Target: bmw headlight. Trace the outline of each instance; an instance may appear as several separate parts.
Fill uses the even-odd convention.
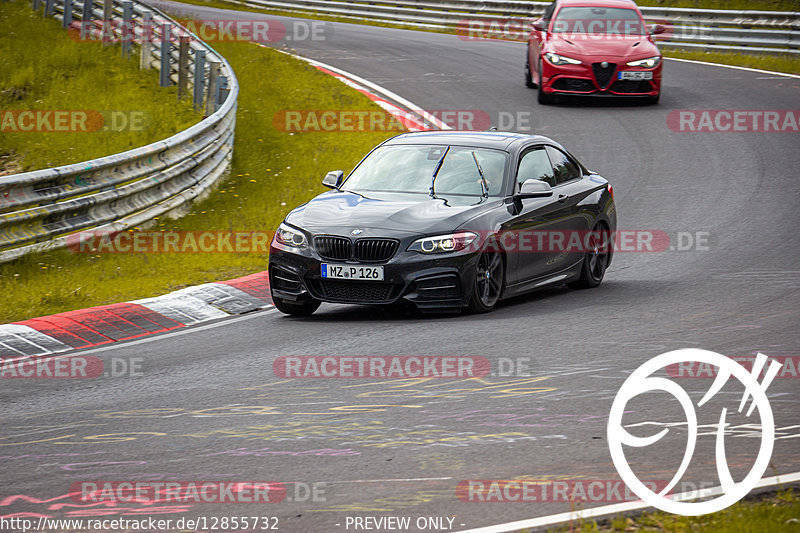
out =
[[[427,254],[443,253],[460,251],[465,249],[469,246],[478,238],[477,234],[470,232],[458,232],[458,233],[422,238],[415,241],[408,247],[408,251],[415,251]]]
[[[283,245],[297,248],[301,248],[307,246],[307,241],[305,235],[301,232],[282,223],[277,230],[274,238],[276,242]]]
[[[544,57],[551,63],[555,65],[561,65],[570,64],[577,65],[583,63],[579,60],[571,58],[551,52],[544,53]]]
[[[661,60],[661,56],[656,56],[652,57],[629,62],[626,64],[629,66],[637,67],[654,68],[659,64]]]

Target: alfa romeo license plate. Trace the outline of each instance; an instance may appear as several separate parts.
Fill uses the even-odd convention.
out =
[[[384,279],[384,266],[368,266],[340,264],[329,264],[323,263],[321,266],[321,275],[323,278],[340,279],[364,280],[381,281]]]
[[[653,80],[653,73],[649,71],[619,71],[618,74],[618,80]]]

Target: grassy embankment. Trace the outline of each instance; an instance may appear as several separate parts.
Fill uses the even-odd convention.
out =
[[[615,533],[619,532],[644,533],[775,533],[787,533],[800,531],[800,499],[790,488],[779,492],[742,501],[716,513],[695,517],[681,516],[660,512],[649,512],[629,517],[622,516],[603,521],[587,520],[582,522],[551,529],[552,533],[578,532],[583,533]]]
[[[68,36],[55,19],[42,19],[42,13],[32,11],[29,1],[0,2],[0,110],[56,110],[97,111],[111,119],[110,112],[117,111],[117,120],[115,131],[67,131],[45,133],[14,131],[12,124],[6,124],[0,137],[0,172],[12,173],[74,163],[127,150],[166,138],[199,121],[202,117],[193,111],[190,102],[176,102],[177,88],[159,88],[157,71],[138,71],[136,58],[123,59],[118,44],[105,47],[96,42],[81,42]],[[127,122],[130,116],[139,119],[133,132]],[[96,122],[90,119],[85,125],[91,130]]]
[[[274,128],[273,117],[279,110],[294,109],[379,110],[370,100],[335,79],[281,53],[246,43],[219,43],[214,47],[231,62],[241,87],[231,176],[206,200],[194,206],[190,214],[179,220],[159,220],[155,229],[167,231],[231,230],[236,231],[273,231],[290,208],[325,190],[320,183],[325,171],[337,169],[349,170],[372,146],[397,132],[285,133]],[[28,256],[10,263],[0,264],[0,323],[87,307],[162,294],[185,286],[235,277],[265,269],[267,257],[259,254],[79,254],[64,250]],[[138,73],[136,59],[119,63],[119,50],[97,50],[92,63],[80,57],[90,45],[71,41],[54,20],[41,20],[41,14],[30,17],[26,3],[0,4],[0,58],[13,49],[12,69],[0,69],[3,88],[21,87],[22,76],[16,71],[32,71],[25,86],[34,88],[47,83],[34,75],[50,78],[45,67],[29,64],[41,61],[51,65],[55,51],[74,67],[59,75],[72,85],[62,85],[34,94],[39,106],[50,109],[128,109],[130,101],[164,99],[164,107],[152,111],[158,122],[169,119],[174,126],[190,124],[191,110],[176,105],[174,92],[157,88],[157,77],[151,73]],[[20,140],[19,152],[26,167],[78,161],[142,144],[136,140],[109,136],[108,144],[90,153],[83,148],[89,134],[75,134],[72,140],[57,138],[68,134],[47,133]],[[28,48],[41,52],[46,41],[48,54],[33,53],[24,59],[10,31],[17,33],[23,24],[35,33]],[[123,101],[111,102],[104,100],[112,79],[142,90],[136,98],[129,92]],[[120,73],[118,78],[99,74],[97,67]],[[46,157],[37,154],[38,146],[46,147],[50,155]],[[9,150],[8,139],[3,135],[0,147]],[[158,133],[161,139],[173,132],[162,128]],[[188,118],[185,123],[176,122],[176,115]],[[56,149],[48,147],[49,143],[60,143]],[[5,99],[0,108],[10,105]]]

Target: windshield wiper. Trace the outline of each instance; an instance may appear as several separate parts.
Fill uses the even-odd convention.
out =
[[[448,146],[442,156],[437,163],[437,164],[432,175],[431,186],[430,184],[429,194],[431,198],[436,198],[435,194],[434,189],[435,180],[441,167],[446,156],[449,151],[450,147]]]
[[[471,152],[474,161],[476,165],[478,171],[481,178],[481,182],[482,194],[485,198],[489,196],[488,187],[488,182],[487,182],[481,166],[474,151]]]

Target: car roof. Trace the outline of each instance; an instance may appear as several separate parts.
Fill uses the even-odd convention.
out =
[[[383,144],[390,145],[417,144],[439,144],[471,146],[498,149],[508,151],[515,144],[526,144],[530,141],[559,145],[550,139],[542,136],[511,132],[489,131],[467,131],[438,130],[432,131],[413,132],[402,134],[388,140]]]
[[[632,0],[559,0],[558,5],[562,7],[566,6],[583,7],[630,8],[638,9],[638,5]]]

